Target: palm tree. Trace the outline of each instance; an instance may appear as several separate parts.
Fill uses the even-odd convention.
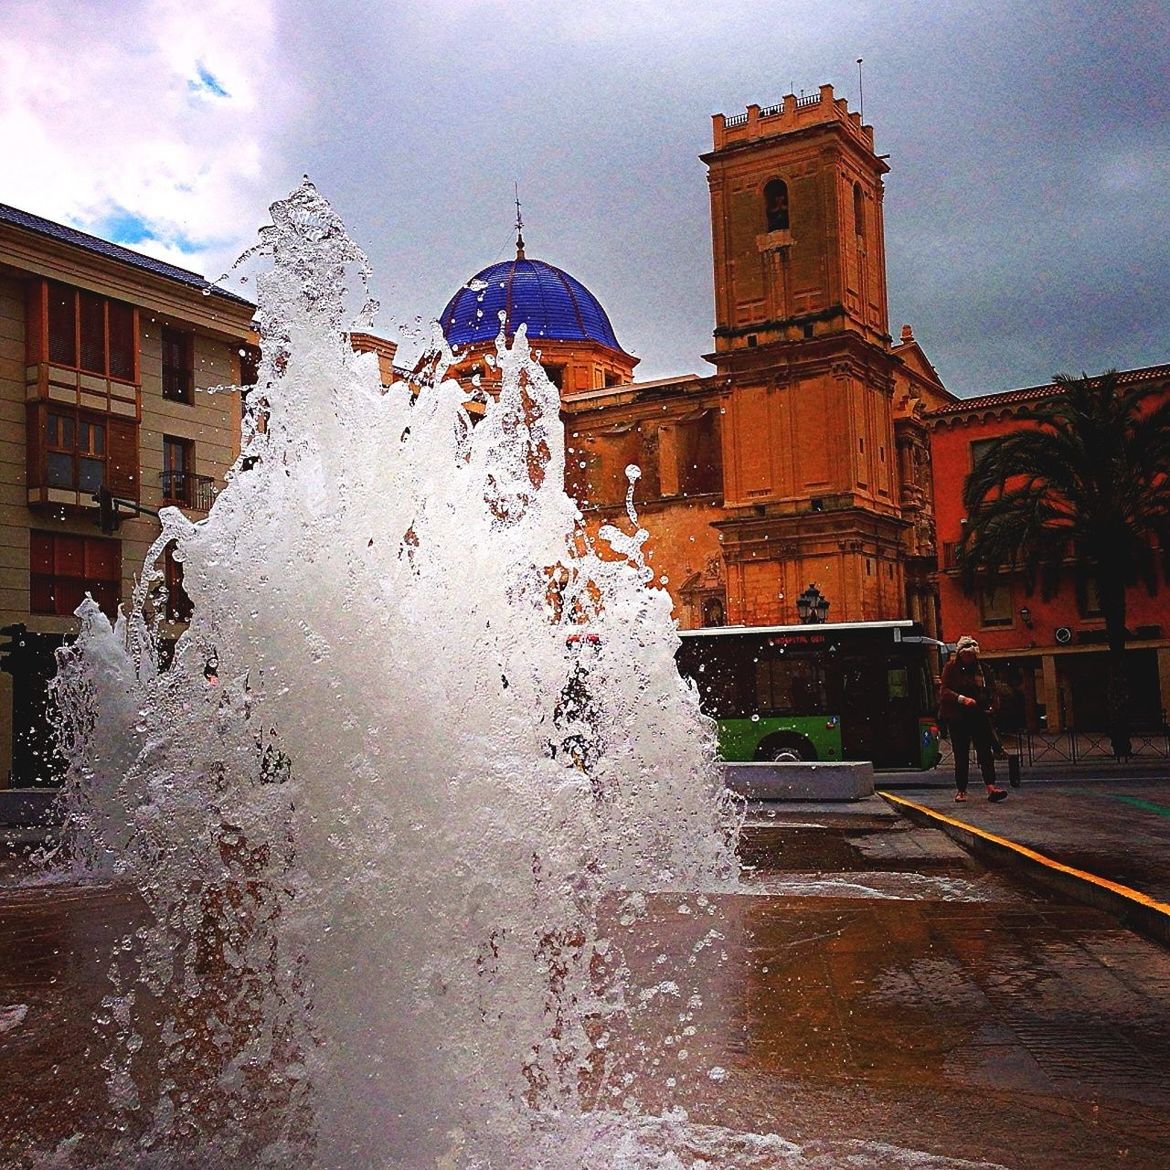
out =
[[[965,480],[963,499],[969,520],[958,550],[961,584],[968,593],[1005,571],[1019,574],[1029,595],[1039,586],[1046,599],[1071,580],[1082,602],[1090,584],[1095,587],[1107,631],[1109,731],[1115,756],[1129,755],[1129,717],[1125,665],[1127,587],[1142,582],[1152,594],[1157,591],[1159,562],[1163,576],[1170,579],[1170,398],[1150,410],[1148,387],[1121,389],[1116,369],[1096,377],[1055,377],[1056,392],[1020,415],[1039,425],[1006,435],[987,450]]]

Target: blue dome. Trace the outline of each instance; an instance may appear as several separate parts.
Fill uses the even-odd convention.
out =
[[[519,257],[483,269],[453,296],[442,313],[440,323],[449,345],[459,347],[493,342],[500,331],[500,312],[504,313],[505,335],[510,339],[520,324],[526,324],[528,338],[536,343],[542,338],[560,341],[592,341],[622,352],[605,311],[590,291],[572,276],[542,261]]]

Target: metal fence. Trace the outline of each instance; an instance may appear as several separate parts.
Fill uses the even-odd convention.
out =
[[[1119,761],[1114,753],[1111,737],[1107,730],[1068,730],[1057,732],[1024,730],[999,733],[1006,752],[1018,755],[1023,766],[1098,764]],[[1120,761],[1170,759],[1170,727],[1163,716],[1161,723],[1130,728],[1130,751]],[[941,767],[954,766],[950,741],[942,742]],[[974,748],[970,753],[974,762]]]

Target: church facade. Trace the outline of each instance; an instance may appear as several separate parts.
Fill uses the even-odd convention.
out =
[[[887,164],[875,153],[872,129],[825,85],[816,94],[713,119],[713,150],[703,155],[710,189],[715,295],[713,374],[634,382],[633,367],[596,298],[565,273],[523,256],[479,273],[452,300],[441,319],[448,341],[458,348],[457,376],[491,378],[482,356],[503,322],[508,335],[522,319],[562,397],[570,487],[592,527],[624,520],[630,467],[639,468],[633,498],[639,519],[651,533],[647,552],[658,583],[670,591],[681,627],[797,622],[796,598],[811,585],[829,602],[828,620],[847,621],[915,617],[933,634],[939,629],[929,435],[925,412],[954,402],[907,327],[896,344],[888,333],[882,183]]]

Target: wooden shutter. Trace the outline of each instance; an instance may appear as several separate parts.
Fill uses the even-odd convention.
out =
[[[106,299],[86,291],[79,292],[80,348],[77,364],[81,370],[103,376],[107,376]]]
[[[707,410],[700,417],[681,421],[678,426],[677,448],[679,468],[678,477],[681,494],[687,495],[720,492],[722,488],[722,464],[717,412]]]
[[[136,343],[135,312],[130,305],[111,300],[107,303],[108,325],[109,377],[127,382],[136,382],[136,366],[135,357]]]
[[[135,421],[107,415],[107,462],[106,483],[113,495],[122,498],[139,501],[139,490],[138,426]]]
[[[51,363],[71,367],[78,366],[77,309],[77,290],[52,281],[47,288],[47,360]]]
[[[43,403],[29,402],[26,407],[26,482],[28,487],[43,487],[45,483],[45,424],[47,409]]]
[[[47,282],[43,280],[30,280],[26,289],[25,360],[29,366],[46,361],[48,351]]]

